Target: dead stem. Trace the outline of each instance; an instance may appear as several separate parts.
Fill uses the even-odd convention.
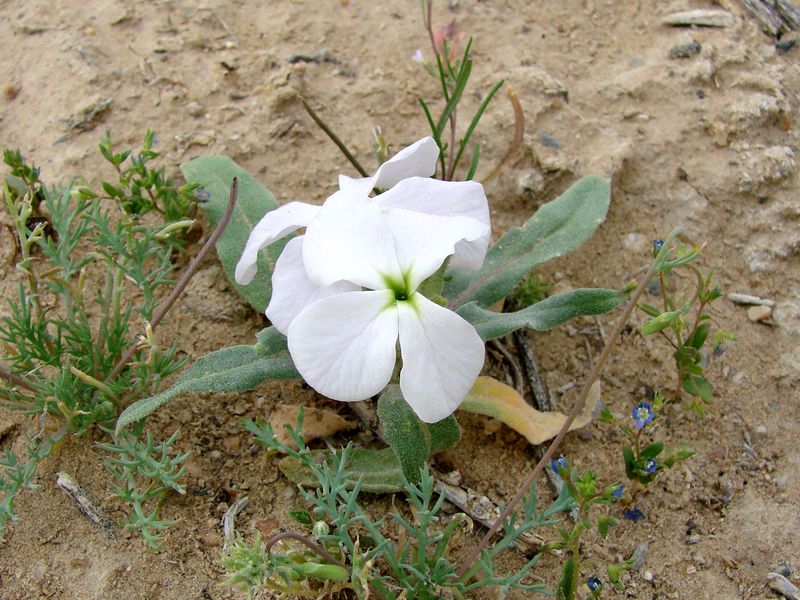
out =
[[[298,97],[303,107],[312,119],[324,132],[344,155],[362,177],[368,177],[368,174],[355,157],[341,140],[317,114],[303,97]]]
[[[583,408],[592,385],[597,379],[631,314],[635,308],[639,298],[647,287],[649,281],[659,269],[658,257],[650,266],[645,275],[640,281],[632,295],[623,313],[618,320],[603,350],[594,365],[587,379],[575,404],[558,434],[553,440],[542,457],[520,486],[512,499],[508,502],[503,510],[476,547],[471,551],[458,570],[458,574],[461,578],[466,574],[492,539],[495,534],[506,521],[508,517],[529,490],[533,481],[550,461],[566,435],[571,425]],[[669,237],[673,238],[680,234],[683,230],[675,230]]]
[[[511,86],[507,85],[507,94],[512,105],[515,117],[514,130],[514,135],[510,144],[505,154],[489,174],[480,182],[484,185],[499,174],[501,170],[523,143],[525,128],[525,120],[523,111],[517,95]]]
[[[228,204],[225,213],[215,229],[197,255],[192,261],[186,271],[181,277],[166,300],[159,306],[150,322],[151,330],[155,329],[171,308],[199,269],[203,261],[211,251],[227,225],[232,215],[238,196],[238,179],[234,177],[232,182]],[[123,353],[121,357],[105,380],[105,384],[116,378],[128,364],[139,347],[139,343],[134,341]]]
[[[16,385],[24,388],[35,393],[37,392],[36,388],[26,380],[12,373],[4,367],[5,366],[0,365],[0,378],[5,379]]]
[[[517,392],[521,397],[525,397],[525,390],[524,377],[519,362],[499,339],[489,340],[489,345],[500,353],[509,365],[511,369],[514,382],[514,386]]]

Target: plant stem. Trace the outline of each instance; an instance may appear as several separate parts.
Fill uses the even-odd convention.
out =
[[[597,379],[630,316],[651,279],[659,269],[661,265],[659,258],[664,254],[662,249],[637,286],[616,325],[587,379],[576,402],[561,429],[542,457],[520,486],[512,499],[505,507],[488,531],[459,567],[458,572],[459,577],[463,577],[480,556],[481,552],[491,541],[493,537],[530,488],[532,483],[536,477],[551,460],[569,430],[570,426],[578,415],[582,411],[590,389],[593,384]],[[668,237],[673,238],[683,232],[679,229],[675,229]]]
[[[368,177],[368,174],[355,157],[341,140],[317,114],[303,97],[299,97],[301,104],[312,119],[323,131],[331,140],[360,174],[363,177]]]
[[[213,232],[199,252],[190,264],[186,271],[181,277],[166,300],[159,306],[150,322],[151,329],[155,330],[158,325],[184,290],[198,270],[206,257],[211,251],[227,225],[232,215],[238,196],[238,179],[234,177],[231,187],[228,205],[222,218]],[[139,346],[138,342],[134,342],[123,352],[121,357],[107,377],[105,383],[109,382],[116,378],[129,363]]]
[[[268,557],[271,553],[271,549],[274,544],[283,539],[292,539],[300,542],[319,555],[329,563],[346,569],[344,564],[328,552],[321,546],[299,533],[292,531],[287,531],[276,534],[265,543],[265,549]]]
[[[37,390],[34,386],[24,379],[12,373],[4,367],[5,366],[0,365],[0,378],[5,379],[16,385],[24,388],[37,394]]]

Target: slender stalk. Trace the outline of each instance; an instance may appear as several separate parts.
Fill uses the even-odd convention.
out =
[[[592,385],[597,379],[632,312],[650,280],[660,268],[662,263],[660,259],[667,254],[663,247],[662,250],[650,266],[645,275],[638,284],[601,353],[591,371],[574,406],[558,434],[553,440],[541,458],[519,487],[516,493],[475,548],[470,553],[458,569],[458,576],[463,577],[480,556],[481,552],[491,541],[495,533],[499,530],[530,488],[533,481],[552,459],[567,433],[571,425],[583,408]],[[676,229],[669,236],[669,240],[681,234],[682,230]]]
[[[150,322],[150,328],[154,331],[161,321],[168,312],[199,269],[206,256],[210,253],[230,220],[238,197],[238,179],[234,177],[231,187],[228,205],[222,218],[213,232],[185,272],[181,277],[166,300],[159,306]],[[106,384],[116,378],[129,363],[139,346],[138,342],[134,342],[123,352],[121,357],[105,380]]]
[[[0,378],[5,379],[13,384],[26,389],[35,393],[37,393],[37,389],[30,383],[24,379],[12,373],[7,369],[4,366],[0,365]]]
[[[286,539],[292,539],[301,543],[306,546],[327,561],[327,562],[346,569],[346,566],[332,555],[320,545],[299,533],[292,531],[285,531],[272,536],[265,544],[265,549],[268,556],[271,554],[271,548],[279,541]]]
[[[317,114],[303,97],[299,97],[301,104],[312,119],[324,132],[344,155],[357,171],[364,177],[368,177],[368,174],[355,157],[341,140]]]

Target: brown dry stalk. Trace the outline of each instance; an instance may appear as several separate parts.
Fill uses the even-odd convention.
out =
[[[150,326],[153,331],[169,311],[199,269],[203,261],[211,251],[227,225],[232,215],[238,196],[238,179],[234,177],[232,182],[228,204],[224,215],[211,235],[179,280],[166,300],[159,306],[150,322]],[[105,380],[106,384],[116,378],[128,364],[139,347],[139,342],[134,342],[124,351],[121,357]]]
[[[558,434],[553,440],[542,457],[520,486],[512,499],[506,506],[476,547],[470,553],[459,568],[458,573],[462,578],[474,564],[479,557],[482,550],[488,545],[495,534],[506,521],[508,517],[529,490],[532,483],[552,459],[574,420],[582,410],[592,385],[597,379],[632,312],[650,280],[658,268],[658,262],[654,261],[636,288],[588,377],[574,406]]]
[[[525,124],[524,112],[523,111],[517,95],[511,86],[507,84],[506,88],[507,94],[513,108],[515,117],[514,131],[514,135],[506,153],[489,174],[480,182],[484,185],[499,174],[502,169],[508,161],[521,146],[524,138]]]

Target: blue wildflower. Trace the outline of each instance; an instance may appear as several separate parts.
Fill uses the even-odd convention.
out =
[[[616,486],[611,493],[611,497],[615,499],[618,499],[622,498],[624,491],[624,486],[617,484]]]
[[[664,240],[662,239],[657,239],[653,240],[653,249],[654,255],[658,254],[659,250],[660,251],[664,244]]]
[[[602,587],[602,583],[597,577],[592,577],[587,580],[586,584],[590,591],[593,593],[600,591]]]
[[[632,508],[634,509],[629,509],[624,512],[624,518],[632,521],[635,523],[646,518],[644,514],[637,508]]]
[[[658,462],[652,458],[647,460],[644,464],[643,469],[645,473],[651,474],[655,474],[658,469]]]
[[[653,411],[652,406],[649,402],[643,401],[635,406],[632,411],[632,417],[635,421],[636,428],[641,429],[648,423],[652,422],[655,416],[655,412]]]
[[[550,464],[551,469],[556,473],[559,473],[559,469],[567,470],[567,459],[562,455],[557,459],[553,459]]]

